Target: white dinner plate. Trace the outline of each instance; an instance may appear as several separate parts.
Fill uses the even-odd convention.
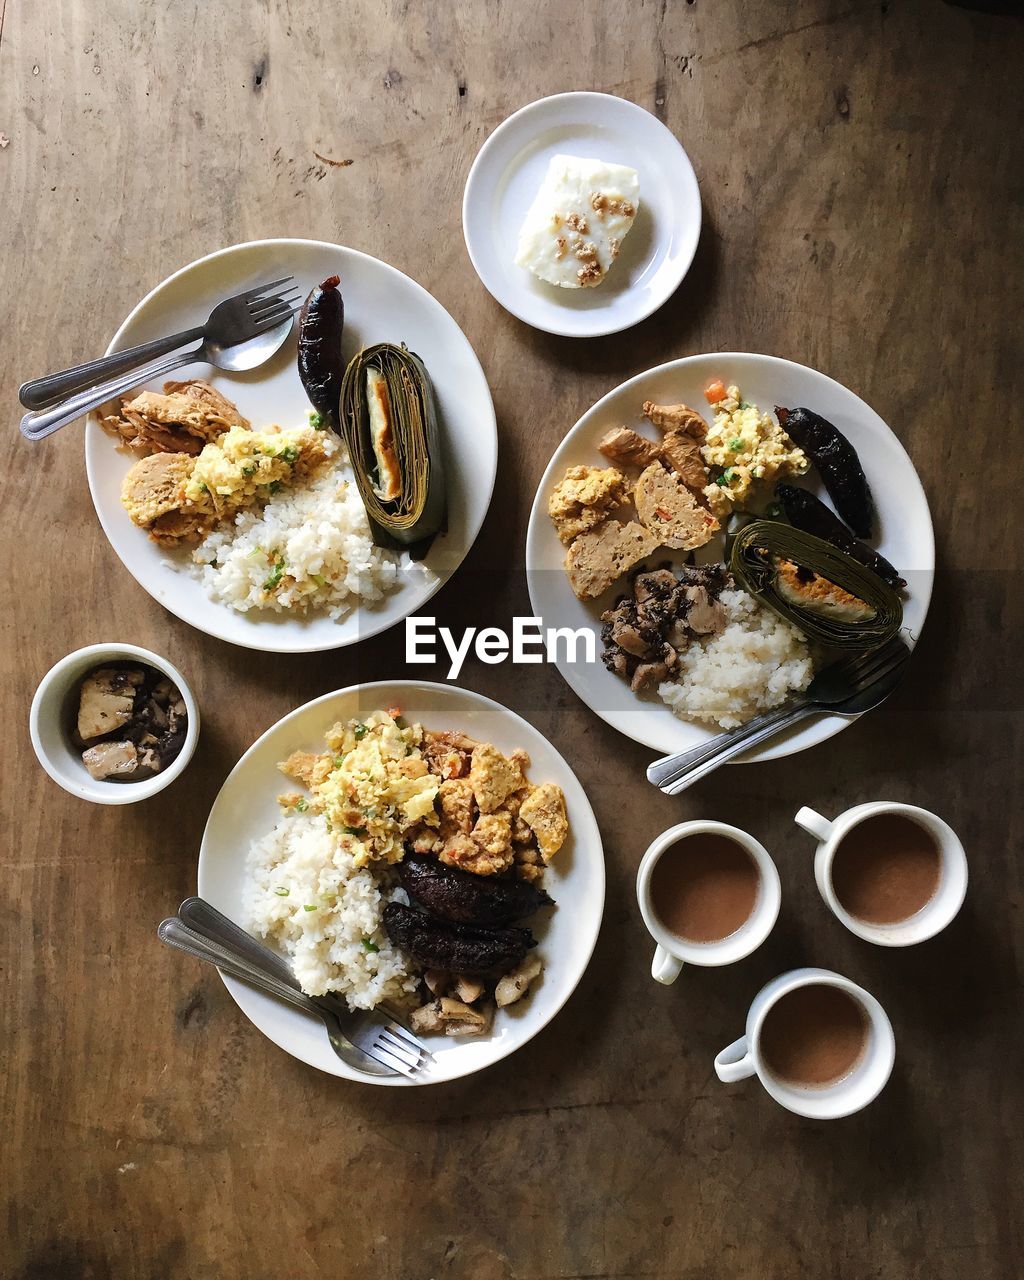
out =
[[[335,721],[364,716],[378,708],[399,705],[404,718],[433,729],[460,729],[478,740],[493,742],[505,754],[522,747],[530,756],[529,778],[535,783],[555,782],[564,792],[571,833],[546,872],[544,886],[558,905],[527,922],[534,930],[545,966],[541,981],[521,1003],[496,1012],[492,1034],[479,1040],[423,1036],[436,1061],[421,1078],[365,1076],[334,1055],[322,1024],[228,976],[221,975],[233,998],[249,1019],[278,1046],[304,1062],[336,1076],[378,1085],[437,1083],[471,1074],[509,1055],[539,1032],[563,1007],[585,971],[596,942],[604,907],[605,873],[600,832],[584,790],[565,760],[534,727],[504,706],[473,692],[448,685],[410,681],[389,681],[350,687],[313,700],[277,722],[246,752],[226,780],[214,804],[203,837],[198,870],[198,894],[242,924],[247,852],[252,841],[271,831],[281,815],[275,797],[288,787],[276,765],[295,750],[323,750],[323,734]]]
[[[306,652],[341,647],[379,633],[422,607],[461,563],[483,523],[493,488],[497,458],[496,420],[484,373],[464,333],[438,301],[400,271],[359,251],[318,241],[278,239],[238,245],[209,255],[176,272],[142,300],[116,332],[108,352],[201,324],[219,299],[261,282],[292,274],[303,295],[332,274],[340,275],[345,309],[343,348],[347,359],[363,346],[383,341],[404,344],[423,359],[435,391],[444,442],[448,500],[448,530],[436,538],[425,560],[415,565],[403,554],[398,584],[376,605],[358,605],[340,621],[315,613],[306,618],[255,611],[241,613],[213,600],[184,566],[188,553],[164,551],[130,521],[120,502],[121,482],[135,458],[115,447],[115,441],[91,418],[86,429],[87,476],[99,520],[115,552],[139,583],[169,611],[202,631],[239,645],[270,652]],[[208,378],[258,428],[274,422],[290,427],[304,423],[310,407],[296,369],[296,328],[279,352],[264,365],[248,374],[226,374],[204,365],[188,366],[170,376]]]
[[[474,161],[466,184],[463,207],[463,228],[469,255],[483,284],[502,306],[529,325],[554,334],[580,337],[614,333],[636,324],[661,306],[680,285],[692,261],[700,235],[701,205],[698,184],[688,156],[674,135],[648,111],[624,99],[595,92],[571,92],[540,99],[514,113],[491,134]],[[561,153],[630,166],[638,171],[640,191],[638,214],[612,269],[598,287],[568,290],[542,281],[514,262],[521,224],[544,178],[551,157]]]
[[[876,502],[878,517],[873,544],[906,579],[903,636],[911,646],[917,641],[927,613],[934,574],[934,539],[927,499],[909,456],[887,424],[854,393],[822,373],[778,357],[744,353],[722,353],[685,357],[641,373],[608,393],[581,417],[557,449],[542,478],[530,516],[526,550],[528,585],[534,614],[543,618],[546,626],[601,629],[600,615],[623,589],[618,583],[595,602],[576,599],[564,570],[565,551],[547,513],[548,494],[570,465],[609,466],[596,444],[608,429],[626,424],[655,439],[658,432],[642,417],[642,402],[687,403],[712,420],[703,390],[714,377],[739,386],[744,399],[770,412],[777,405],[810,408],[832,422],[856,448]],[[691,750],[719,731],[681,720],[653,693],[638,695],[600,663],[598,639],[598,662],[567,662],[565,645],[558,648],[558,670],[588,707],[620,732],[664,754]],[[828,739],[851,722],[835,715],[812,718],[761,748],[737,758],[741,762],[782,757]],[[814,469],[797,483],[829,502]],[[682,562],[682,554],[660,550],[646,563]]]

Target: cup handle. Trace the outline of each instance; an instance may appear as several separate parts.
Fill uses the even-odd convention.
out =
[[[731,1083],[747,1078],[755,1073],[755,1066],[752,1055],[749,1050],[747,1037],[744,1035],[720,1052],[714,1060],[715,1070],[720,1080],[726,1083]]]
[[[814,810],[808,807],[802,807],[795,816],[795,822],[820,842],[826,842],[831,836],[834,825]]]
[[[673,983],[678,976],[684,963],[659,944],[656,949],[651,969],[652,977],[657,981],[666,985]]]

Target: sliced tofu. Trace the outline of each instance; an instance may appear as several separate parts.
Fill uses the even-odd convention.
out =
[[[145,678],[141,671],[112,668],[100,668],[87,676],[82,682],[77,720],[78,734],[83,741],[88,742],[114,732],[129,722],[132,717],[136,691]]]
[[[624,524],[614,520],[608,520],[597,528],[582,534],[575,539],[567,552],[565,566],[574,593],[581,599],[590,599],[599,596],[621,576],[660,545],[660,539],[641,524],[634,521]]]
[[[701,506],[679,476],[667,470],[660,464],[653,464],[642,473],[635,487],[634,496],[638,515],[643,525],[657,537],[658,545],[676,549],[691,550],[704,546],[719,529],[719,522],[711,513]]]
[[[85,750],[82,755],[82,760],[91,776],[97,780],[134,775],[139,763],[137,748],[132,742],[103,742]]]
[[[545,862],[550,862],[564,842],[569,830],[564,795],[560,787],[552,783],[545,783],[535,788],[521,806],[520,818],[530,826],[534,833]]]

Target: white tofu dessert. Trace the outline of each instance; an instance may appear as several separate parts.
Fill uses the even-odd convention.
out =
[[[552,157],[544,180],[528,212],[520,232],[515,264],[527,269],[543,281],[564,288],[589,288],[600,284],[618,256],[622,242],[633,224],[639,204],[638,172],[626,166],[565,155]]]

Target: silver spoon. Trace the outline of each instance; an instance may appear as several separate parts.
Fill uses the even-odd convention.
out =
[[[162,361],[108,380],[92,388],[78,393],[57,405],[40,411],[27,413],[21,421],[21,431],[30,441],[45,438],[82,416],[140,385],[188,364],[205,363],[226,371],[237,372],[252,370],[267,361],[285,342],[293,326],[296,309],[285,307],[283,321],[280,312],[272,312],[263,322],[267,327],[247,342],[226,346],[208,337],[200,346]]]
[[[164,943],[193,957],[215,965],[221,970],[323,1022],[332,1048],[338,1057],[359,1071],[370,1075],[391,1076],[399,1073],[394,1068],[378,1061],[358,1050],[343,1033],[338,1019],[327,1009],[282,980],[233,954],[221,945],[197,933],[175,916],[162,921],[157,930],[158,938]]]

